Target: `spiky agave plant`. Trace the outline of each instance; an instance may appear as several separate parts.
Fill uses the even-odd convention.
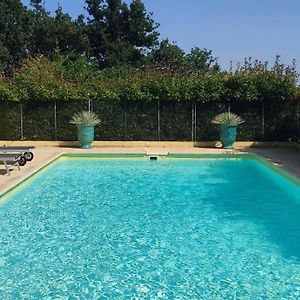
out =
[[[232,125],[236,126],[245,122],[242,118],[237,115],[233,113],[227,112],[223,113],[221,113],[215,116],[213,120],[212,119],[212,123],[220,125]]]
[[[71,119],[70,123],[76,125],[94,126],[100,123],[101,122],[99,116],[95,113],[87,111],[81,111],[83,112],[75,113]]]

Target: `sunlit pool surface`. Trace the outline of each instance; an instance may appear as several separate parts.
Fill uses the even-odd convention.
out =
[[[59,161],[12,194],[0,204],[0,299],[7,299],[258,299],[300,299],[300,189],[255,159],[169,159],[152,162],[143,158],[125,159],[108,159],[68,158]]]

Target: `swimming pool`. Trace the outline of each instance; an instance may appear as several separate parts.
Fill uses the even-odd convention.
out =
[[[245,158],[229,158],[203,157],[198,159],[168,158],[152,162],[142,157],[125,158],[73,157],[61,158],[4,198],[0,205],[0,299],[300,299],[300,188],[258,160],[245,156]]]

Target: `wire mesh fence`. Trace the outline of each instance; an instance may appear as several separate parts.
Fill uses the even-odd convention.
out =
[[[245,141],[298,141],[300,137],[300,105],[296,103],[216,103],[166,102],[160,101],[148,103],[109,102],[93,101],[85,101],[83,102],[30,102],[22,104],[16,103],[2,103],[0,113],[0,140],[52,140],[69,141],[77,139],[77,132],[69,122],[74,113],[83,110],[91,110],[99,114],[102,121],[100,126],[95,127],[95,140],[123,140],[133,141],[137,140],[164,141],[210,141],[218,139],[218,128],[210,122],[216,114],[226,111],[230,111],[240,115],[246,122],[238,127],[238,140]]]

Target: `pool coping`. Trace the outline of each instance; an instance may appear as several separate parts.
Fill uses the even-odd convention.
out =
[[[25,175],[21,180],[5,189],[4,190],[3,192],[0,192],[0,203],[4,201],[2,200],[10,193],[21,186],[33,177],[49,166],[56,161],[57,161],[61,158],[62,154],[58,154],[60,155],[57,155],[50,160],[48,161],[39,168],[30,173]]]
[[[268,161],[263,157],[255,153],[243,152],[210,153],[183,153],[169,152],[166,154],[161,153],[161,154],[134,153],[93,153],[63,152],[56,155],[51,159],[41,166],[41,167],[26,175],[19,181],[15,184],[9,187],[2,192],[0,192],[0,203],[3,202],[6,197],[24,184],[26,184],[28,181],[51,165],[58,161],[62,158],[73,158],[77,157],[94,158],[146,158],[152,156],[157,156],[166,159],[173,159],[171,158],[180,159],[247,159],[253,159],[258,161],[289,181],[300,187],[300,178],[283,169],[283,168],[278,166],[273,162]]]

